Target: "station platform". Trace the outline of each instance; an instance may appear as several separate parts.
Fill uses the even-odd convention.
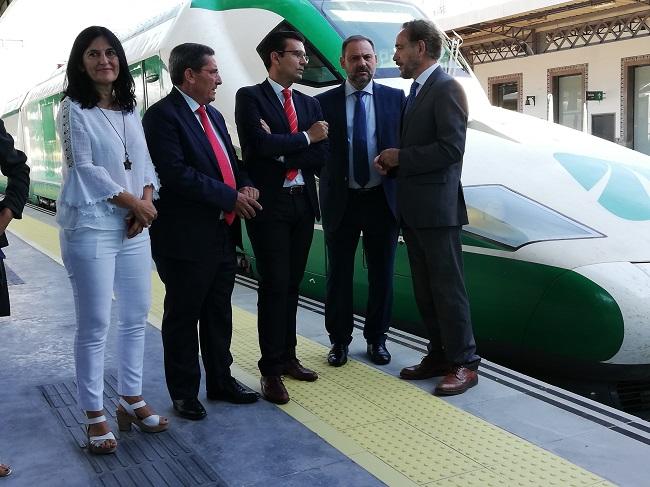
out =
[[[377,367],[366,360],[364,339],[358,331],[350,347],[351,362],[340,368],[329,367],[325,361],[329,343],[324,328],[321,304],[307,299],[300,300],[298,356],[304,364],[318,371],[320,379],[312,384],[284,379],[292,401],[281,407],[262,400],[249,406],[206,400],[204,390],[199,397],[209,413],[206,419],[194,423],[175,416],[165,387],[160,331],[163,289],[153,268],[154,297],[146,335],[143,396],[159,413],[170,417],[170,431],[150,436],[136,430],[118,435],[114,411],[117,400],[115,372],[116,344],[111,335],[106,353],[105,402],[119,445],[117,454],[96,458],[84,449],[83,417],[75,402],[73,345],[75,308],[67,275],[61,264],[57,230],[52,216],[27,209],[23,220],[12,222],[6,253],[13,316],[0,319],[0,463],[10,463],[15,473],[0,480],[0,487],[21,486],[371,486],[501,487],[508,486],[650,486],[650,423],[486,361],[481,365],[479,385],[460,396],[441,398],[431,395],[437,379],[407,383],[397,378],[400,368],[420,362],[424,341],[396,330],[387,342],[394,359],[388,366]],[[234,289],[233,376],[259,392],[255,282],[241,277]]]

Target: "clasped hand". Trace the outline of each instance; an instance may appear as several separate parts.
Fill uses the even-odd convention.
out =
[[[256,210],[262,210],[262,207],[257,200],[259,197],[259,189],[250,186],[246,186],[239,189],[235,206],[234,211],[240,218],[251,219],[256,215]]]
[[[127,228],[127,238],[132,238],[142,232],[143,228],[148,228],[157,216],[157,210],[151,201],[147,199],[138,199],[126,216]]]
[[[399,149],[393,148],[383,150],[379,155],[377,155],[374,160],[373,163],[374,168],[382,175],[386,175],[390,170],[398,166],[399,166]]]

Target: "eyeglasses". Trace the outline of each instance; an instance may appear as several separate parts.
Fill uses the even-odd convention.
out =
[[[309,63],[309,57],[305,52],[298,50],[279,50],[278,53],[290,53],[295,57],[299,59],[304,59],[305,63]]]

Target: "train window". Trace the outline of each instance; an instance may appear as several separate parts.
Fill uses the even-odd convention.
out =
[[[305,48],[309,61],[305,68],[300,84],[313,87],[323,87],[338,84],[344,80],[338,72],[305,36]],[[290,30],[299,32],[299,30],[289,23],[284,20],[269,33],[270,34],[277,31],[285,31]],[[268,33],[256,49],[260,55],[260,47],[268,36]]]
[[[507,247],[516,249],[531,243],[543,241],[603,237],[600,233],[565,216],[502,185],[485,185],[483,186],[465,186],[464,192],[468,210],[469,224],[463,227],[464,231],[503,245]]]
[[[395,39],[404,22],[419,18],[425,18],[424,14],[415,6],[400,2],[385,0],[329,0],[322,3],[322,12],[343,38],[353,35],[361,34],[373,40],[378,60],[376,78],[398,77],[399,73],[393,61]],[[447,71],[452,68],[467,72],[466,64],[464,65],[459,53],[450,56],[450,49],[446,46],[439,61],[442,67]]]

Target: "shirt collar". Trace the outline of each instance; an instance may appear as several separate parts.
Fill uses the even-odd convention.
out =
[[[348,79],[345,82],[345,93],[346,97],[356,92],[357,91],[363,91],[371,95],[373,94],[373,83],[372,81],[367,84],[362,90],[358,90],[353,86],[351,84]]]
[[[421,73],[414,81],[418,82],[419,86],[423,86],[433,72],[439,67],[439,63],[436,62],[431,66]]]
[[[271,86],[274,91],[278,97],[283,97],[282,92],[285,88],[281,85],[269,77],[267,79]]]
[[[183,97],[187,103],[192,112],[195,113],[196,111],[200,106],[200,104],[198,103],[191,97],[182,91],[178,86],[174,86],[174,88],[178,90],[179,92]]]

